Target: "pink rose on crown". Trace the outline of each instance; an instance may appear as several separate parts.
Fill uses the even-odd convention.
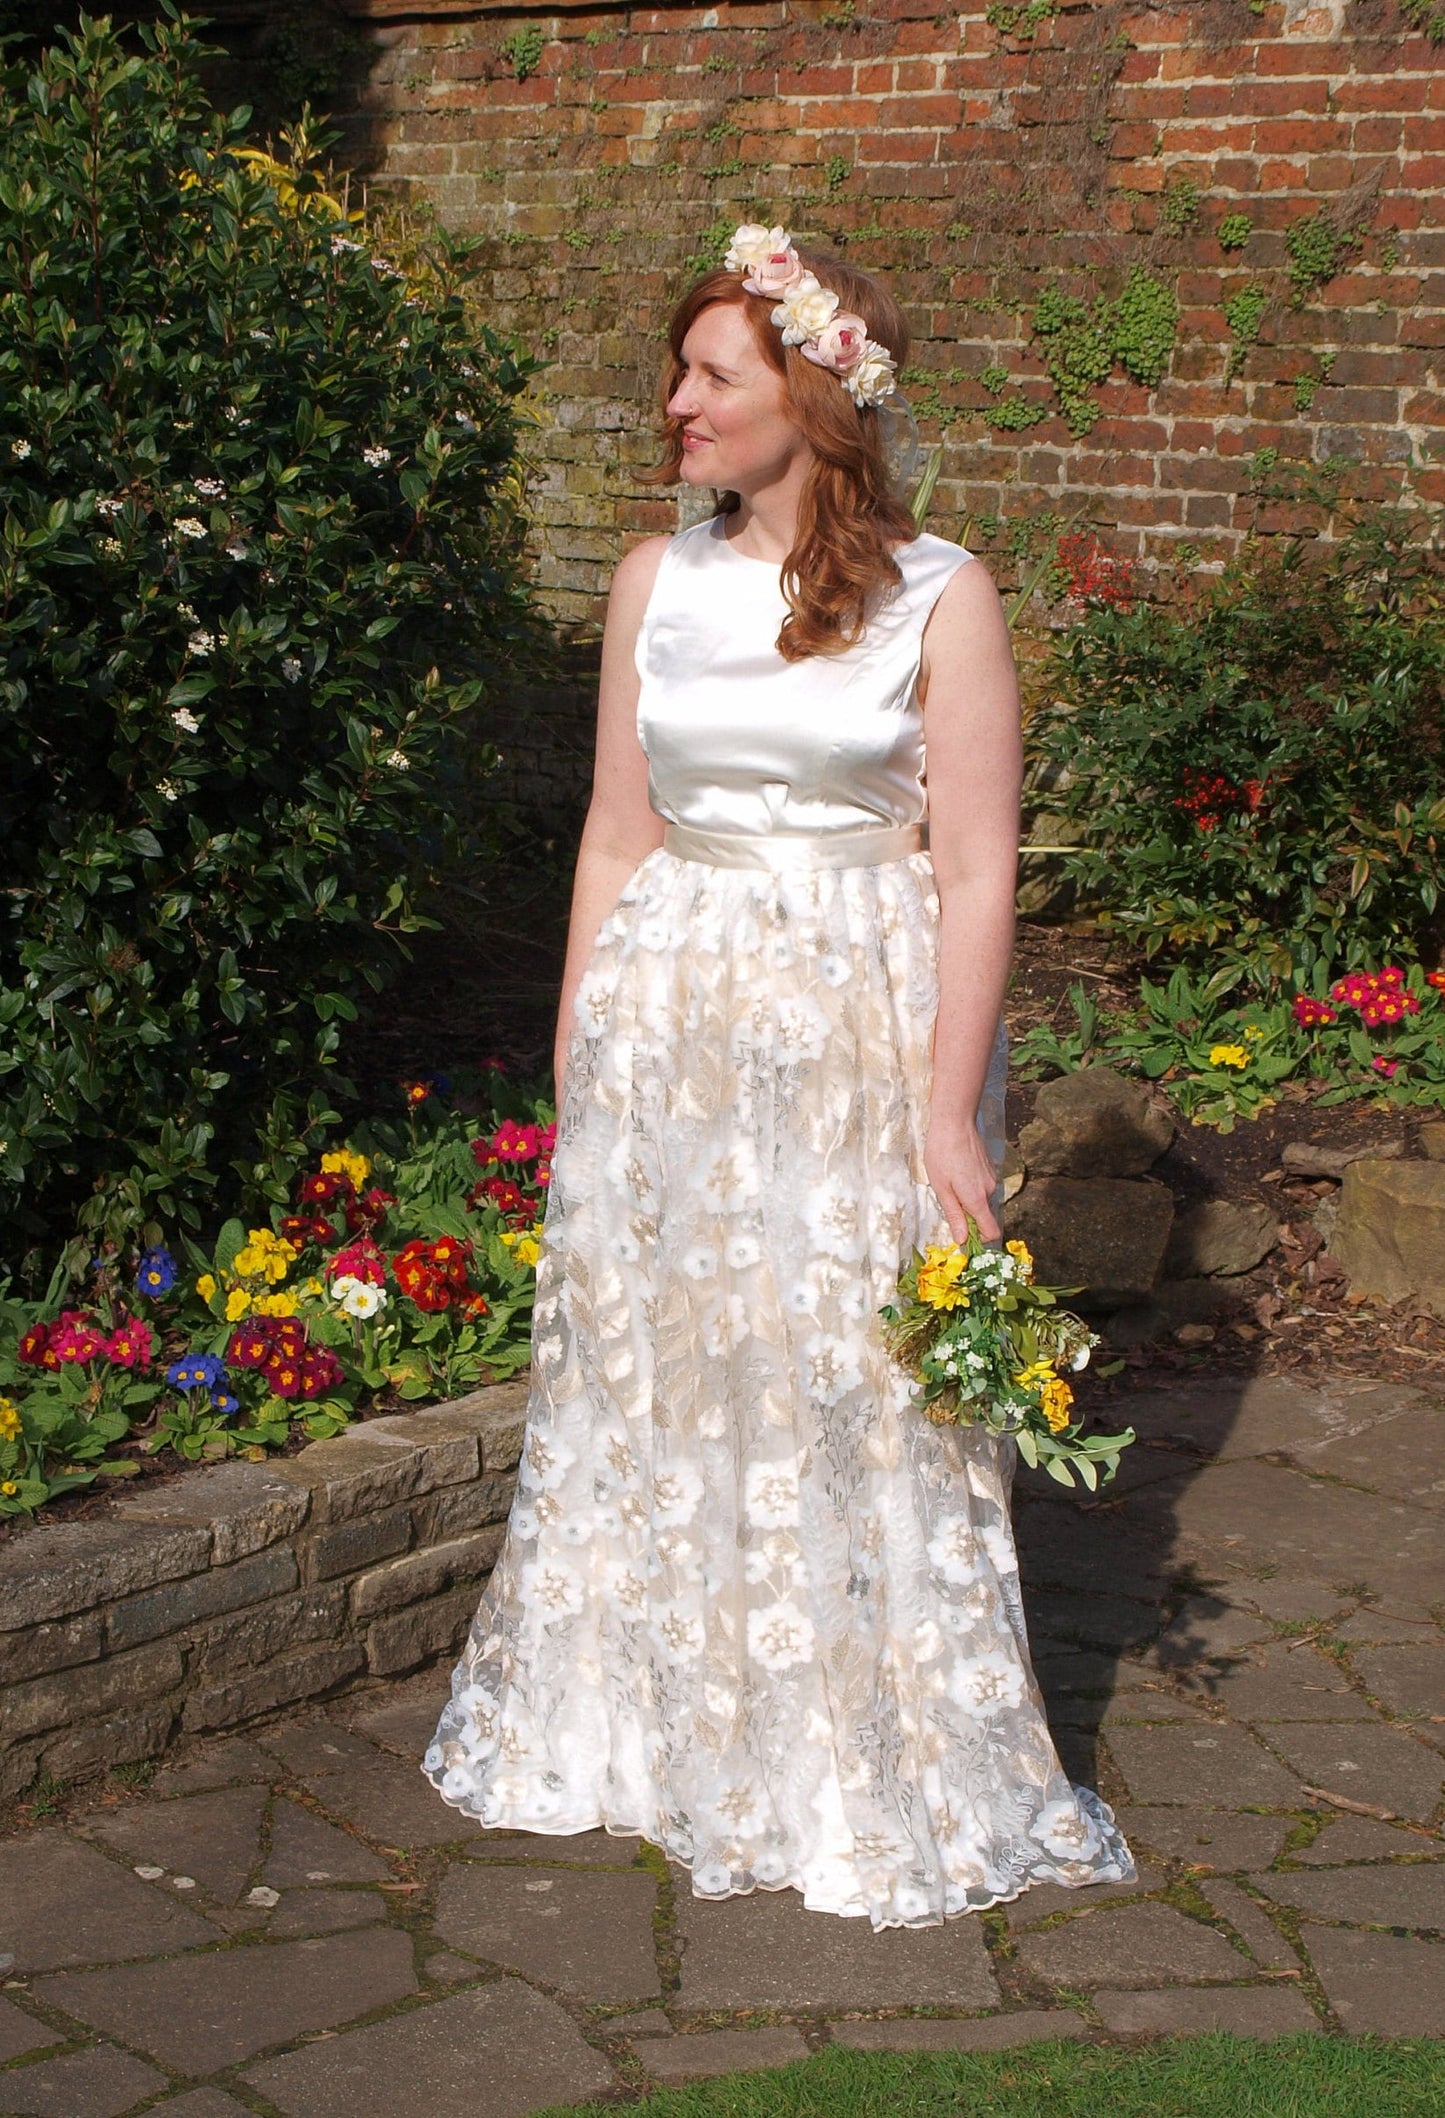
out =
[[[854,367],[863,357],[868,344],[866,323],[858,316],[846,312],[838,314],[819,332],[815,343],[804,344],[800,349],[806,359],[841,375]]]
[[[778,298],[803,279],[805,267],[791,245],[770,252],[767,257],[753,264],[743,282],[745,290],[756,295]]]

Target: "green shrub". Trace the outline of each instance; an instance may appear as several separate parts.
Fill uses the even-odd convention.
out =
[[[1084,844],[1064,857],[1066,872],[1112,927],[1145,950],[1197,965],[1241,964],[1253,986],[1307,988],[1314,973],[1416,951],[1432,935],[1445,859],[1445,768],[1440,745],[1445,626],[1440,607],[1441,557],[1414,544],[1409,519],[1388,512],[1356,524],[1329,556],[1312,557],[1303,541],[1245,556],[1184,614],[1152,605],[1095,609],[1057,644],[1052,706],[1034,725],[1046,809],[1077,822]]]
[[[532,365],[469,320],[460,294],[468,253],[440,238],[424,276],[392,265],[323,189],[302,127],[287,171],[241,146],[247,112],[213,113],[195,79],[205,49],[171,10],[132,50],[107,21],[91,22],[0,82],[0,888],[0,1199],[6,1264],[27,1274],[80,1223],[89,1247],[198,1223],[201,1204],[258,1176],[324,1120],[322,1085],[359,990],[378,986],[419,921],[418,894],[455,847],[455,818],[493,762],[474,711],[531,627],[523,584],[515,403]]]

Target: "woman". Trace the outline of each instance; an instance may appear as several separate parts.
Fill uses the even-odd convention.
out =
[[[906,326],[886,290],[842,261],[750,224],[681,302],[671,325],[664,478],[720,492],[721,512],[675,537],[645,540],[617,567],[605,629],[595,785],[577,868],[557,1042],[560,1125],[539,1265],[528,1433],[509,1531],[423,1769],[447,1800],[487,1824],[550,1833],[639,1832],[691,1867],[694,1893],[712,1898],[793,1885],[808,1907],[888,1925],[921,1925],[1016,1896],[1032,1884],[1128,1880],[1133,1866],[1107,1808],[1062,1775],[1028,1659],[1008,1508],[1011,1444],[925,1420],[882,1346],[877,1315],[915,1247],[963,1236],[968,1214],[993,1238],[1005,1057],[1000,1011],[1011,947],[1020,750],[1017,690],[1007,627],[989,575],[962,547],[918,533],[888,468]]]

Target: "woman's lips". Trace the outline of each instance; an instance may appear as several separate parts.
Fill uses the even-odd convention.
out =
[[[682,444],[685,451],[710,445],[709,438],[688,432],[682,436]]]

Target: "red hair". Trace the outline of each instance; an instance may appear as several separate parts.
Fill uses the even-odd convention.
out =
[[[682,345],[694,321],[709,307],[722,304],[741,308],[763,357],[785,382],[789,410],[814,454],[800,500],[796,539],[783,564],[781,581],[790,609],[776,644],[785,661],[844,651],[858,640],[877,597],[903,579],[889,547],[918,535],[912,512],[892,488],[877,411],[856,406],[840,376],[807,360],[798,348],[786,346],[771,319],[771,301],[745,292],[740,275],[719,268],[697,279],[673,311],[668,330],[670,354],[663,380],[663,408],[682,382]],[[870,337],[887,348],[901,369],[910,339],[901,309],[890,293],[870,275],[822,250],[794,245],[804,266],[839,297],[840,308],[863,318]],[[683,423],[663,411],[665,459],[643,477],[648,483],[675,483],[681,470]],[[736,493],[722,493],[716,512],[726,515],[740,505]]]

